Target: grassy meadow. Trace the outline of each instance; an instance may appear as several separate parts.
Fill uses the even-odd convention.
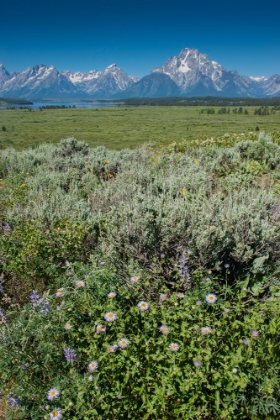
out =
[[[32,111],[0,111],[1,144],[0,163],[0,419],[7,420],[271,420],[280,418],[280,186],[280,137],[279,110],[272,115],[258,116],[248,107],[249,114],[207,114],[197,107],[119,107],[107,109],[79,109]]]
[[[167,107],[157,106],[129,107],[124,106],[111,108],[71,109],[37,110],[33,111],[23,110],[0,110],[0,145],[3,148],[11,146],[18,150],[22,150],[28,147],[36,146],[45,142],[58,143],[63,139],[74,136],[77,140],[87,142],[90,147],[104,146],[109,149],[120,150],[124,148],[133,148],[144,143],[155,145],[167,145],[174,141],[179,142],[186,140],[202,139],[227,133],[247,133],[254,130],[258,127],[261,131],[272,132],[279,129],[280,109],[271,115],[262,116],[254,115],[254,107],[243,107],[249,114],[234,114],[233,110],[237,107],[230,107],[230,114],[218,114],[219,107],[215,107],[216,114],[201,114],[201,110],[206,110],[206,107],[185,107],[175,106]],[[4,125],[6,131],[1,130]]]

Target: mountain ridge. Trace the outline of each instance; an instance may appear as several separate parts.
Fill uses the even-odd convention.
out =
[[[185,48],[176,56],[170,57],[164,64],[153,69],[150,74],[145,76],[140,79],[135,76],[130,76],[114,63],[106,67],[103,71],[97,70],[91,70],[86,73],[78,72],[71,72],[67,70],[60,72],[53,66],[47,66],[43,64],[37,64],[17,73],[9,73],[0,62],[0,95],[4,97],[33,99],[58,97],[65,98],[73,97],[102,99],[119,98],[143,97],[187,96],[204,96],[208,95],[226,97],[265,97],[280,96],[280,74],[276,74],[270,77],[262,76],[242,76],[235,70],[227,70],[219,63],[210,59],[208,55],[200,53],[196,48]]]

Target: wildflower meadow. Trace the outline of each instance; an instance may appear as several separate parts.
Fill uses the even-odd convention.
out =
[[[7,420],[33,419],[112,420],[156,420],[275,419],[280,417],[280,280],[279,249],[280,239],[280,132],[262,133],[241,136],[221,137],[200,143],[173,143],[166,147],[145,146],[131,150],[111,151],[103,147],[91,148],[73,138],[64,140],[57,146],[46,144],[19,152],[12,149],[2,150],[0,158],[0,214],[1,222],[0,247],[0,415]]]

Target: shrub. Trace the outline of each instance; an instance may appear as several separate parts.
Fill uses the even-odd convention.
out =
[[[78,154],[84,156],[88,155],[89,151],[89,146],[85,143],[77,140],[73,137],[60,141],[59,148],[55,150],[54,156],[68,157],[72,157],[76,154]]]

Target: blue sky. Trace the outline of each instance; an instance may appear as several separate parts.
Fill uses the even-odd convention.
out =
[[[280,0],[270,0],[266,2],[262,0],[190,0],[136,0],[132,1],[120,0],[8,0],[1,3],[0,46],[0,60],[9,72],[23,70],[32,65],[39,64],[53,65],[60,71],[65,70],[86,72],[92,69],[101,70],[114,62],[130,75],[145,76],[154,68],[165,63],[169,57],[176,55],[185,47],[196,48],[229,70],[236,70],[243,75],[264,75],[269,76],[280,72],[280,33],[279,28]]]

